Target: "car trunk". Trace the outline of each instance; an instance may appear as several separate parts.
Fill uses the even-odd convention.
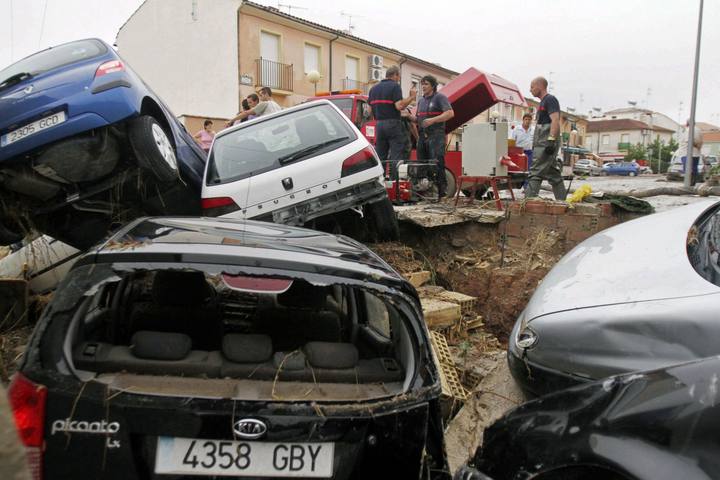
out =
[[[44,338],[62,337],[63,346],[44,353],[44,363],[61,366],[58,371],[25,374],[48,389],[45,423],[44,478],[184,478],[216,476],[331,478],[418,477],[431,418],[436,419],[438,385],[426,363],[429,355],[417,342],[424,335],[412,302],[361,282],[349,280],[320,284],[297,277],[246,276],[238,272],[217,274],[195,270],[127,270],[114,272],[87,266],[74,273],[85,278],[95,274],[92,287],[69,311],[61,305]]]
[[[97,66],[97,61],[94,60],[50,71],[24,81],[10,88],[0,92],[0,109],[4,114],[0,128],[4,133],[55,112],[66,109],[67,105],[60,103],[64,99],[72,97],[91,85]],[[45,108],[53,104],[57,105],[49,110]],[[69,116],[74,113],[65,111]]]

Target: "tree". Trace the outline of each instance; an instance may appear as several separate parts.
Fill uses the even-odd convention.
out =
[[[656,173],[663,173],[667,172],[673,153],[677,150],[678,144],[675,140],[671,138],[668,144],[658,139],[654,140],[648,147],[649,162],[651,166]],[[658,159],[660,157],[660,172],[657,171]]]
[[[629,145],[628,152],[624,158],[625,161],[646,160],[648,156],[645,146],[644,146],[639,143],[635,145]]]

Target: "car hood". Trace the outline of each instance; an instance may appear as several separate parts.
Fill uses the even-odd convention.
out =
[[[708,200],[638,219],[607,229],[582,242],[562,258],[546,276],[530,300],[523,315],[524,320],[528,322],[545,315],[562,311],[600,306],[719,293],[719,288],[701,277],[693,268],[687,256],[686,246],[688,231],[702,213],[718,203]]]

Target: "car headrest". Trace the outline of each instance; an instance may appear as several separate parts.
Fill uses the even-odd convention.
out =
[[[254,334],[227,334],[223,336],[222,345],[222,354],[229,360],[239,363],[259,363],[267,361],[272,356],[273,350],[272,340],[268,335]]]
[[[192,340],[188,335],[177,333],[172,333],[152,331],[138,331],[132,336],[130,349],[133,355],[138,358],[152,360],[165,360],[169,361],[178,360],[182,360],[188,356],[192,347]]]
[[[163,270],[156,272],[153,282],[152,289],[152,295],[155,302],[161,305],[192,306],[196,306],[202,304],[212,297],[214,290],[207,282],[203,273],[196,271]]]
[[[358,364],[359,354],[357,349],[353,344],[347,343],[321,342],[308,342],[303,349],[310,365],[317,368],[336,369],[342,369],[353,368]]]

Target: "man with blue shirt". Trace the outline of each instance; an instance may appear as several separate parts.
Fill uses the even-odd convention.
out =
[[[369,95],[369,103],[373,111],[373,115],[377,122],[375,133],[375,148],[380,160],[393,160],[393,177],[395,173],[395,165],[397,161],[402,159],[407,140],[407,133],[402,123],[401,112],[413,102],[417,93],[415,87],[411,88],[408,98],[402,98],[402,91],[399,83],[400,79],[400,70],[398,66],[392,66],[387,69],[386,78],[371,88]]]
[[[454,117],[454,112],[448,98],[437,90],[438,81],[433,75],[426,75],[421,80],[422,97],[419,99],[416,114],[419,137],[417,143],[417,160],[437,160],[436,179],[439,199],[446,196],[445,157],[445,122]]]

